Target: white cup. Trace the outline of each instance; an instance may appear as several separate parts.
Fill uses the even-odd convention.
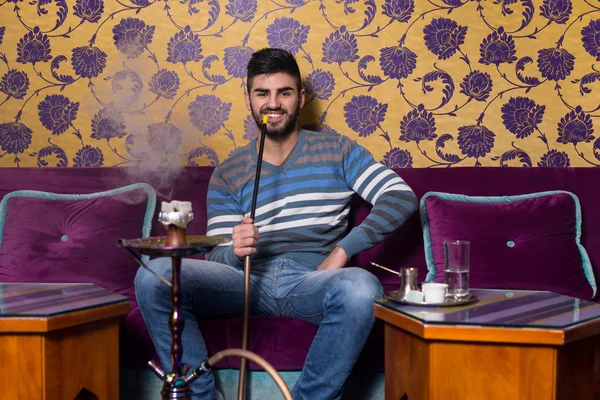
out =
[[[444,283],[428,282],[430,283],[422,283],[422,290],[424,294],[424,303],[444,303],[448,285]]]

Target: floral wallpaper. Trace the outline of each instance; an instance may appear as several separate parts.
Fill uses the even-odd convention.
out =
[[[308,101],[300,120],[302,126],[318,131],[335,130],[363,144],[379,160],[391,167],[517,166],[600,166],[600,100],[600,68],[600,0],[158,0],[0,0],[0,166],[78,167],[134,165],[216,165],[257,135],[257,128],[245,108],[243,98],[247,62],[253,51],[267,46],[285,48],[298,57]]]

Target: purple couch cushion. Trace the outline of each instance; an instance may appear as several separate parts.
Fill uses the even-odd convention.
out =
[[[597,203],[600,196],[600,185],[596,184],[600,179],[600,168],[511,168],[489,167],[461,167],[457,168],[407,168],[395,170],[413,190],[419,199],[428,191],[459,193],[472,196],[509,196],[535,192],[563,190],[576,194],[581,204],[582,216],[582,229],[581,242],[587,251],[596,277],[600,277],[600,208]],[[419,214],[415,214],[397,232],[380,244],[355,256],[352,263],[370,270],[378,276],[386,288],[398,289],[399,281],[398,276],[368,265],[372,261],[396,270],[402,267],[415,267],[419,269],[419,279],[424,280],[427,272]],[[359,224],[367,216],[371,205],[356,196],[353,200],[353,209],[350,214],[351,226]]]
[[[250,316],[249,324],[248,349],[262,357],[279,370],[301,370],[313,339],[318,327],[305,322],[284,317],[266,316]],[[209,356],[227,348],[241,348],[242,318],[211,320],[198,320],[199,325],[206,343]],[[127,336],[129,344],[126,351],[128,365],[135,366],[144,366],[149,359],[159,360],[148,333],[138,306],[129,313],[127,320]],[[239,358],[231,357],[223,360],[217,364],[217,368],[239,368]],[[261,370],[262,368],[250,361],[249,368],[253,370]]]
[[[596,287],[594,276],[587,253],[580,243],[581,227],[581,212],[578,199],[574,194],[563,191],[555,191],[516,196],[489,197],[485,196],[469,196],[435,192],[426,193],[421,200],[421,217],[426,256],[429,272],[427,278],[444,282],[444,253],[443,242],[447,240],[467,240],[471,242],[471,265],[469,278],[471,287],[546,290],[590,300],[595,295]]]
[[[248,349],[262,357],[279,370],[301,370],[309,349],[318,327],[305,322],[285,317],[269,316],[250,316],[249,320],[248,341]],[[202,320],[198,322],[208,345],[208,351],[210,355],[226,348],[241,348],[242,325],[243,319],[240,317],[226,320]],[[239,358],[228,358],[226,366],[230,368],[239,368]],[[249,369],[261,369],[258,365],[249,362]],[[226,344],[222,340],[224,335],[227,341],[226,347],[218,348]],[[221,363],[220,367],[226,367]]]
[[[116,246],[116,239],[147,237],[150,233],[156,198],[154,189],[146,184],[136,184],[104,192],[80,195],[62,194],[27,190],[8,193],[0,203],[0,282],[92,282],[134,299],[133,280],[138,267],[137,263],[127,251]]]

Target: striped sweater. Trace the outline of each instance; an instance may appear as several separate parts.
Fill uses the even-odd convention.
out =
[[[253,262],[258,264],[272,257],[282,255],[293,258],[299,258],[317,266],[328,256],[335,246],[341,246],[349,257],[378,243],[395,231],[417,208],[418,203],[415,195],[405,182],[393,171],[376,162],[366,149],[344,136],[334,133],[322,133],[300,130],[298,142],[282,165],[275,166],[263,161],[254,222],[259,230],[259,240]],[[250,215],[257,159],[256,142],[253,141],[216,167],[209,185],[207,203],[208,224],[207,235],[221,236],[231,239],[233,227],[241,223],[244,215]],[[373,205],[371,212],[360,225],[347,232],[351,198],[354,192]],[[224,245],[216,247],[207,255],[207,259],[241,268],[243,262],[235,258],[231,240]]]

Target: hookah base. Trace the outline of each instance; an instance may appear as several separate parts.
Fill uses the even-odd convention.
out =
[[[184,400],[191,400],[191,391],[189,386],[182,377],[181,378],[171,381],[167,378],[164,383],[163,387],[161,391],[162,400],[169,400],[173,399]]]

